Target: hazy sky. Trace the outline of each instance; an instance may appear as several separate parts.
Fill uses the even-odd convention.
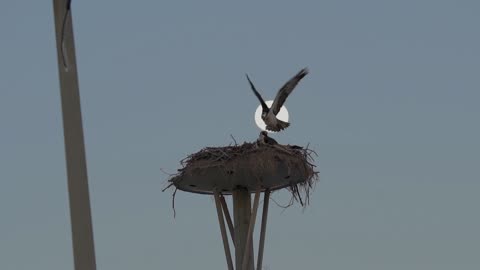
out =
[[[309,269],[346,270],[480,269],[480,171],[480,105],[480,1],[406,0],[402,1],[250,1],[232,4],[224,1],[77,1],[72,1],[98,270],[152,269],[225,269],[226,265],[213,201],[210,197],[179,192],[176,201],[177,218],[173,218],[170,192],[161,192],[167,178],[159,169],[174,172],[179,166],[179,160],[203,147],[230,144],[230,133],[240,142],[255,140],[259,133],[252,117],[258,102],[249,88],[244,75],[247,71],[265,98],[272,98],[279,87],[302,67],[307,66],[312,70],[287,101],[292,125],[284,133],[273,136],[278,142],[312,146],[319,154],[317,162],[321,178],[312,197],[311,204],[304,212],[297,206],[284,211],[272,203],[263,265],[270,270]],[[58,78],[51,2],[3,0],[0,4],[0,264],[1,270],[46,269],[73,269]],[[287,192],[276,192],[273,197],[284,204],[289,198]]]

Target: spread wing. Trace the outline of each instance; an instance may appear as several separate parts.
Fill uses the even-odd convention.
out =
[[[283,85],[283,87],[279,90],[271,107],[272,111],[275,115],[277,115],[289,95],[293,90],[301,79],[306,76],[309,72],[307,68],[304,68],[296,74],[296,75]]]
[[[246,74],[247,79],[250,85],[252,90],[261,103],[262,109],[263,112],[267,112],[269,111],[269,107],[268,107],[263,99],[251,81],[248,75]]]

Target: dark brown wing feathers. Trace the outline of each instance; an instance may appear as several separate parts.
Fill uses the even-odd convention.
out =
[[[246,75],[247,79],[250,85],[252,90],[261,103],[263,113],[264,112],[268,112],[269,110],[269,109],[265,102],[251,81],[247,73]]]
[[[301,70],[293,77],[282,86],[278,92],[273,103],[271,107],[272,112],[276,115],[277,115],[289,95],[293,90],[302,78],[304,78],[308,73],[309,72],[307,68],[305,68]]]

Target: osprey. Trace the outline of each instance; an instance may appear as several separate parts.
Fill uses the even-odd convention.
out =
[[[248,81],[254,93],[259,100],[261,104],[262,108],[262,113],[261,117],[265,123],[267,130],[277,132],[286,128],[290,125],[290,123],[279,120],[276,116],[285,102],[287,98],[296,86],[300,80],[308,74],[308,69],[304,68],[298,72],[295,76],[285,83],[279,90],[270,109],[263,99],[255,87],[247,74],[246,75]]]
[[[278,142],[274,139],[270,137],[268,137],[268,133],[265,131],[261,131],[259,137],[257,141],[261,144],[267,144],[271,145],[278,144]]]

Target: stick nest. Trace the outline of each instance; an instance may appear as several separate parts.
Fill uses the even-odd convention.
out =
[[[253,192],[259,188],[263,191],[268,189],[272,191],[285,188],[291,193],[292,197],[287,207],[297,201],[303,206],[308,205],[310,193],[318,179],[318,173],[315,169],[314,158],[317,154],[307,146],[303,147],[292,145],[250,143],[246,142],[240,145],[231,145],[223,147],[206,147],[197,152],[190,155],[180,161],[182,168],[172,175],[165,190],[175,185],[174,197],[177,189],[193,192],[211,194],[215,189],[222,193],[228,193],[237,188],[246,188]],[[209,181],[210,192],[193,191],[189,188],[200,186],[202,181]],[[244,183],[240,182],[245,179],[251,179]],[[220,180],[210,180],[216,178]]]

